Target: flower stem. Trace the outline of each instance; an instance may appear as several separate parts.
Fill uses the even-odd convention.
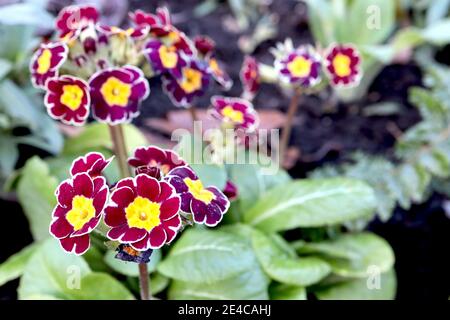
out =
[[[287,114],[287,118],[285,124],[284,124],[280,141],[280,145],[279,149],[280,155],[280,159],[284,159],[285,155],[288,145],[292,127],[294,117],[297,112],[299,105],[301,94],[301,88],[296,88],[292,97],[290,103]]]
[[[148,268],[146,263],[139,263],[139,275],[140,291],[141,299],[144,300],[151,300],[150,290],[149,281]]]
[[[198,119],[197,111],[195,106],[192,105],[188,108],[191,115],[192,121],[193,122],[197,121]]]
[[[121,178],[125,178],[130,177],[132,173],[129,166],[127,162],[127,149],[122,126],[121,124],[113,126],[111,125],[109,126],[111,139],[113,143],[113,149],[118,161]],[[149,300],[151,296],[149,288],[149,278],[147,264],[145,263],[139,263],[139,277],[141,300]]]

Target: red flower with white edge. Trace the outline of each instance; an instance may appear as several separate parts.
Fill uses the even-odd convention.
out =
[[[210,227],[216,226],[222,219],[229,207],[230,203],[227,197],[217,188],[213,186],[204,187],[201,181],[192,169],[187,166],[182,166],[171,170],[166,178],[171,185],[175,187],[176,191],[181,196],[181,211],[192,214],[194,222],[200,224],[204,224]]]
[[[74,176],[79,173],[87,173],[90,177],[94,178],[102,175],[103,170],[110,164],[113,158],[106,159],[101,153],[95,152],[91,152],[83,156],[79,157],[73,161],[70,171],[71,175]]]
[[[51,43],[41,44],[40,48],[36,51],[31,59],[29,68],[30,68],[31,77],[33,85],[38,88],[46,89],[46,84],[49,79],[54,78],[58,76],[58,70],[61,65],[66,61],[68,53],[68,48],[65,43],[56,42]]]
[[[162,149],[153,145],[148,147],[139,147],[135,149],[133,156],[128,159],[128,164],[134,168],[147,167],[156,167],[161,170],[163,175],[167,175],[169,171],[177,167],[186,165],[186,162],[175,152],[169,149]]]
[[[171,26],[171,19],[169,10],[165,7],[160,7],[156,9],[156,14],[147,13],[141,10],[137,10],[134,12],[129,14],[130,18],[134,23],[135,25],[140,26],[147,26],[151,27],[162,26]]]
[[[83,254],[89,249],[90,243],[89,233],[98,226],[108,198],[109,190],[106,184],[105,178],[101,177],[92,178],[86,173],[79,173],[71,179],[66,180],[61,183],[56,191],[57,205],[52,214],[52,221],[50,225],[50,232],[55,238],[59,240],[62,247],[65,251],[79,255]]]
[[[99,19],[99,14],[96,8],[92,6],[88,5],[74,5],[72,6],[68,6],[61,10],[56,19],[56,28],[59,32],[60,38],[70,38],[72,34],[76,33],[77,31],[85,28],[91,24],[95,24]]]
[[[129,178],[119,181],[114,192],[111,194],[111,203],[105,210],[105,224],[112,228],[107,232],[107,237],[112,240],[131,245],[136,250],[141,251],[159,248],[173,240],[181,226],[181,219],[179,215],[180,205],[180,198],[176,193],[174,188],[168,183],[143,174],[139,174],[134,178]]]
[[[332,85],[347,87],[358,85],[362,76],[362,72],[360,67],[361,59],[358,50],[351,45],[345,44],[340,45],[331,45],[327,50],[325,57],[325,69],[330,79]]]
[[[259,121],[258,115],[253,107],[252,103],[247,100],[238,98],[225,97],[221,96],[213,96],[211,99],[212,106],[211,115],[216,118],[220,120],[225,124],[229,124],[235,129],[242,129],[247,132],[251,132],[255,130],[258,125]]]
[[[45,105],[50,116],[66,124],[80,126],[85,124],[89,114],[90,102],[89,86],[83,79],[65,75],[58,78],[50,79],[47,83],[47,92],[44,99]]]

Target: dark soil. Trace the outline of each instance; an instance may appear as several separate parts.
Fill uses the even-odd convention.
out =
[[[311,96],[304,100],[296,117],[291,138],[291,145],[301,149],[301,158],[289,172],[293,177],[305,177],[308,172],[326,163],[335,163],[343,161],[354,151],[391,156],[395,140],[392,129],[393,123],[399,131],[403,131],[418,121],[418,113],[407,102],[407,92],[409,87],[421,84],[421,73],[417,65],[389,65],[376,78],[364,100],[350,104],[339,104],[332,110],[326,110],[324,97]],[[443,258],[448,250],[450,223],[442,208],[443,197],[434,195],[427,203],[414,207],[408,212],[398,209],[387,223],[373,222],[369,228],[385,238],[393,247],[397,258],[396,267],[398,278],[398,299],[448,299],[450,292],[449,264]],[[182,1],[167,1],[169,7],[174,14],[174,23],[190,36],[205,34],[217,41],[217,57],[223,61],[235,83],[230,92],[224,92],[217,86],[210,90],[209,94],[197,102],[197,107],[204,108],[209,105],[209,96],[213,94],[240,95],[239,71],[244,56],[236,46],[241,34],[226,31],[223,24],[224,18],[230,17],[231,13],[225,1],[210,15],[198,18],[192,18],[192,9],[201,1],[186,0]],[[269,12],[278,14],[280,23],[277,37],[260,45],[253,54],[260,61],[271,65],[273,60],[267,49],[290,36],[296,44],[313,42],[306,23],[306,11],[303,5],[293,0],[274,0]],[[0,239],[5,248],[0,251],[0,262],[32,241],[26,220],[16,203],[2,201],[3,212],[14,212],[7,224],[0,225]],[[135,123],[148,131],[141,120],[151,117],[161,117],[174,108],[161,90],[159,80],[155,79],[150,82],[152,91],[150,97],[144,104],[141,117]],[[286,110],[289,99],[275,86],[263,85],[254,102],[257,109],[271,109]],[[362,111],[367,105],[387,101],[397,102],[402,106],[399,113],[389,116],[365,116]],[[148,0],[144,1],[130,0],[130,7],[143,9],[152,12],[161,1]],[[17,280],[0,289],[0,299],[14,299]],[[8,231],[10,225],[15,225],[13,243],[9,242],[11,236]],[[440,56],[447,56],[444,49]]]

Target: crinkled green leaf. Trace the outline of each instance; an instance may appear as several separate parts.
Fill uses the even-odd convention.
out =
[[[26,247],[20,251],[11,256],[4,262],[0,266],[0,286],[21,276],[26,265],[36,250],[39,245],[35,244]]]

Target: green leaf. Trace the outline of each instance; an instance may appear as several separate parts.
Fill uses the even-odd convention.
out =
[[[15,140],[11,136],[8,140],[6,137],[0,137],[0,177],[3,178],[9,177],[9,176],[14,170],[19,154],[17,144]]]
[[[253,270],[248,270],[232,277],[213,283],[194,283],[179,281],[173,281],[169,289],[168,294],[169,299],[178,300],[268,300],[268,279],[257,265]]]
[[[342,282],[320,290],[315,293],[318,299],[323,300],[391,300],[395,298],[397,285],[395,272],[392,268],[390,270],[380,275],[380,286],[369,286],[371,279],[358,279]]]
[[[196,229],[191,229],[184,232],[183,234],[170,251],[168,255],[158,266],[157,270],[164,275],[177,280],[201,283],[211,283],[231,277],[244,271],[252,269],[257,263],[252,250],[245,238],[220,231],[215,231]]]
[[[99,151],[105,148],[111,150],[114,148],[111,140],[108,126],[100,123],[96,123],[85,126],[85,130],[80,134],[78,136],[67,139],[64,148],[63,153],[68,155],[81,154],[91,151]],[[123,128],[128,155],[131,155],[135,148],[140,146],[144,146],[148,144],[147,140],[143,134],[134,125],[128,124],[130,125],[123,125]]]
[[[18,290],[19,299],[26,299],[38,295],[43,295],[60,299],[70,299],[77,289],[73,289],[77,281],[92,271],[82,257],[65,253],[60,247],[57,240],[53,239],[49,239],[44,242],[30,259],[25,267]]]
[[[12,67],[12,63],[7,60],[0,58],[0,81],[9,73]]]
[[[10,25],[35,25],[44,28],[53,28],[53,23],[54,19],[52,15],[45,10],[45,8],[31,3],[19,3],[15,4],[12,4],[0,7],[0,23]]]
[[[244,222],[268,232],[293,229],[299,227],[316,227],[337,224],[362,217],[366,217],[373,213],[376,204],[373,190],[366,184],[358,180],[339,178],[333,179],[323,179],[295,181],[276,188],[266,193],[263,199],[257,202],[244,216]]]
[[[422,31],[422,35],[425,40],[430,43],[436,45],[444,45],[450,43],[450,19],[448,18],[440,21],[429,26]]]
[[[424,200],[424,195],[431,181],[431,176],[422,166],[418,165],[414,165],[406,163],[402,165],[398,168],[399,172],[399,177],[406,191],[411,199],[416,202],[420,202]]]
[[[371,273],[373,268],[377,268],[380,273],[384,272],[392,268],[395,258],[392,248],[385,240],[374,234],[363,232],[365,233],[343,235],[335,239],[316,243],[305,243],[299,248],[299,252],[305,254],[319,254],[321,258],[325,260],[331,267],[333,273],[345,277],[359,277],[363,278],[368,277]]]
[[[115,258],[116,252],[109,250],[105,255],[104,260],[107,265],[115,271],[126,276],[137,277],[139,276],[138,264],[132,262],[128,262],[120,260]],[[155,271],[157,265],[161,259],[161,254],[160,250],[154,250],[151,257],[151,261],[148,264],[148,272],[149,274]]]
[[[170,282],[170,279],[161,274],[157,272],[154,272],[150,277],[150,288],[153,296],[159,293],[164,291],[168,286]]]
[[[4,25],[0,24],[0,43],[5,44],[5,43],[9,44],[0,47],[0,57],[14,62],[21,59],[25,60],[25,56],[28,56],[30,49],[38,44],[35,38],[34,39],[35,28],[34,26],[26,25]]]
[[[191,166],[198,176],[202,182],[204,186],[216,186],[219,190],[223,190],[226,184],[227,180],[227,174],[224,166],[222,166],[211,164],[192,164]]]
[[[326,276],[330,272],[330,268],[327,263],[320,259],[314,257],[296,258],[292,258],[288,255],[273,241],[261,232],[254,229],[252,236],[252,241],[255,252],[265,272],[273,279],[286,284],[301,286],[308,286],[318,282]]]
[[[39,157],[34,157],[27,161],[23,169],[21,178],[18,183],[17,194],[19,201],[29,221],[31,231],[35,240],[46,239],[49,235],[48,229],[51,221],[51,215],[56,203],[55,191],[58,185],[57,179],[49,174],[49,168]]]
[[[105,273],[100,273],[95,272],[85,275],[81,280],[80,289],[76,290],[71,290],[70,298],[76,300],[134,300],[134,296],[130,293],[128,289],[113,277]]]
[[[273,300],[307,300],[307,295],[306,290],[304,287],[300,286],[281,284],[276,284],[271,287],[269,291],[270,293],[270,298]]]
[[[424,120],[436,123],[442,123],[445,119],[448,112],[440,100],[435,96],[428,90],[421,88],[413,88],[409,90],[409,99],[410,103],[416,106],[419,110]]]
[[[0,286],[21,276],[25,267],[25,266],[36,250],[38,245],[34,244],[27,247],[23,249],[19,252],[11,256],[4,262],[0,266]]]
[[[314,37],[315,41],[317,41],[323,46],[327,46],[331,43],[336,41],[334,20],[329,18],[333,16],[332,9],[329,1],[323,0],[305,0],[308,7],[309,25]]]

